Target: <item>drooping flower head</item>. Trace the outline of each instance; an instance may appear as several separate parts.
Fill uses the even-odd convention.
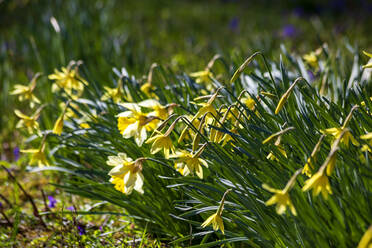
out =
[[[359,142],[354,138],[349,129],[347,129],[348,124],[352,117],[354,110],[358,108],[358,105],[355,105],[351,110],[345,120],[342,126],[343,127],[336,127],[323,130],[321,130],[322,133],[332,135],[333,137],[334,142],[340,139],[340,142],[344,144],[347,148],[349,145],[349,141],[351,141],[353,145],[358,146],[359,146]]]
[[[21,150],[22,153],[30,153],[32,154],[30,162],[30,165],[32,165],[36,164],[41,168],[45,166],[49,166],[50,165],[48,161],[47,160],[45,153],[45,136],[44,138],[41,145],[39,149],[31,149]]]
[[[145,158],[140,158],[134,161],[124,153],[119,153],[118,156],[109,156],[108,159],[107,164],[115,167],[108,173],[111,177],[110,182],[115,185],[115,189],[127,195],[132,193],[133,189],[142,194],[144,193],[143,188],[142,190],[144,178],[142,172],[142,165]]]
[[[225,199],[227,195],[231,190],[232,189],[227,189],[222,198],[218,210],[217,208],[217,212],[213,214],[209,217],[202,223],[201,227],[204,228],[209,225],[212,224],[214,232],[215,230],[216,232],[219,228],[224,235],[224,226],[222,216],[222,214],[224,206]]]
[[[205,143],[197,152],[193,153],[190,152],[185,150],[177,150],[174,154],[169,157],[172,158],[176,158],[175,164],[175,168],[184,176],[195,173],[198,177],[202,179],[203,177],[203,172],[202,165],[208,168],[208,164],[204,159],[200,158],[200,156],[204,149],[206,145]]]
[[[288,206],[291,211],[293,215],[297,215],[296,209],[295,208],[290,198],[289,193],[289,192],[294,185],[296,178],[300,173],[302,169],[298,170],[297,170],[290,180],[288,182],[285,188],[281,190],[272,188],[266,184],[263,184],[262,187],[268,191],[274,193],[274,194],[265,204],[268,206],[275,204],[277,204],[276,207],[276,212],[280,215],[284,213]]]
[[[54,84],[52,86],[52,91],[55,92],[62,90],[63,90],[71,97],[75,99],[76,99],[82,95],[84,88],[84,86],[88,85],[88,82],[79,75],[78,68],[81,63],[82,62],[79,62],[71,61],[68,66],[67,68],[62,66],[61,71],[55,69],[54,74],[49,75],[48,78],[51,80],[55,80]]]
[[[40,107],[39,109],[35,111],[35,112],[32,116],[28,116],[24,114],[19,110],[15,110],[14,112],[16,115],[16,116],[20,118],[16,126],[16,128],[23,128],[27,129],[28,133],[31,134],[36,133],[34,132],[39,132],[39,124],[37,121],[40,115],[40,113],[43,107]]]
[[[138,146],[142,146],[143,142],[147,139],[147,131],[150,131],[156,128],[156,125],[152,122],[158,117],[154,116],[150,116],[148,113],[143,113],[139,105],[135,103],[122,103],[123,106],[129,110],[124,112],[117,115],[118,119],[118,128],[123,137],[127,139],[133,137],[134,137],[135,141]]]
[[[29,85],[26,85],[28,86],[18,84],[14,85],[14,90],[9,94],[14,95],[18,95],[18,100],[22,102],[22,101],[29,100],[30,102],[30,107],[33,108],[36,102],[38,105],[40,102],[40,100],[35,96],[33,92],[36,86],[36,83],[37,79],[40,75],[40,73],[36,73],[34,77],[32,79]]]
[[[306,192],[312,189],[313,191],[313,195],[314,197],[320,194],[321,192],[324,199],[328,199],[328,195],[333,193],[327,176],[324,172],[324,170],[320,170],[312,176],[312,177],[305,181],[305,186],[301,189]]]

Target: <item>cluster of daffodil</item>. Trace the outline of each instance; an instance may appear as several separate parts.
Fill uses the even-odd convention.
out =
[[[71,61],[67,68],[62,67],[61,71],[56,69],[54,74],[49,75],[48,78],[54,81],[51,88],[53,92],[62,92],[61,94],[67,98],[76,100],[81,96],[84,90],[84,86],[88,85],[87,81],[80,76],[78,72],[78,68],[81,62]],[[26,115],[19,110],[14,111],[16,116],[20,118],[15,128],[26,129],[29,135],[34,134],[43,137],[38,120],[41,114],[41,112],[46,105],[44,104],[37,108],[31,116]],[[35,96],[34,92],[40,73],[36,73],[29,84],[30,85],[22,85],[18,84],[14,86],[14,90],[9,94],[18,95],[19,101],[28,101],[32,111],[36,106],[36,105],[41,103],[39,99]],[[24,153],[31,153],[32,155],[30,162],[31,165],[37,164],[39,167],[48,166],[50,165],[46,157],[45,151],[46,145],[46,134],[45,134],[38,149],[32,149],[20,150]],[[57,135],[61,135],[63,129],[65,117],[66,118],[76,117],[76,115],[72,110],[68,108],[70,101],[65,102],[61,102],[60,105],[62,112],[55,122],[52,133]],[[83,121],[80,126],[84,127]]]
[[[164,133],[163,131],[170,120],[176,116],[172,114],[176,104],[161,105],[156,99],[149,99],[136,103],[117,103],[127,109],[127,110],[117,115],[118,129],[124,138],[128,139],[133,137],[136,144],[140,147],[145,143],[151,144],[150,153],[153,154],[163,151],[165,159],[174,159],[174,168],[184,176],[196,174],[199,178],[203,179],[203,167],[208,167],[208,163],[201,156],[208,143],[200,144],[201,136],[209,132],[209,141],[217,143],[224,143],[233,138],[228,134],[224,133],[213,128],[209,128],[208,124],[221,128],[224,123],[228,120],[233,120],[238,123],[239,113],[235,104],[227,108],[220,107],[217,111],[214,104],[219,94],[221,87],[214,94],[195,99],[200,100],[208,99],[207,102],[197,103],[200,107],[195,116],[178,116]],[[134,162],[130,159],[124,159],[124,153],[115,157],[110,156],[107,165],[116,166],[113,170],[115,174],[111,171],[109,175],[112,177],[111,182],[115,184],[115,188],[126,194],[130,194],[133,191],[127,189],[133,188],[140,192],[143,192],[142,187],[143,183],[142,180],[127,180],[132,174],[141,173],[142,165],[133,167]],[[181,120],[186,124],[178,138],[178,145],[187,142],[187,140],[192,141],[192,147],[191,151],[183,148],[176,148],[174,140],[172,141],[171,134],[177,124]],[[254,99],[241,98],[241,101],[249,104],[247,107],[254,109]],[[148,132],[152,132],[152,136],[148,137]],[[140,158],[141,162],[146,158]]]
[[[335,167],[337,159],[337,151],[341,149],[339,145],[340,143],[344,144],[346,148],[349,146],[350,140],[353,145],[358,146],[360,145],[347,127],[352,117],[353,113],[359,106],[355,105],[345,119],[341,127],[336,127],[318,131],[323,134],[320,137],[311,154],[302,168],[296,171],[285,187],[285,188],[281,190],[272,188],[265,184],[264,183],[263,188],[275,194],[266,203],[267,206],[277,204],[276,208],[277,214],[283,214],[286,210],[287,207],[289,207],[293,215],[297,215],[295,208],[290,199],[289,192],[294,185],[296,178],[301,172],[310,178],[304,182],[305,184],[302,189],[305,192],[313,189],[313,196],[317,196],[321,193],[324,198],[327,199],[329,194],[332,194],[332,190],[328,178],[332,173]],[[321,143],[326,135],[330,135],[333,141],[330,153],[325,161],[315,174],[313,174],[314,167],[314,163],[316,159],[316,154],[320,149]],[[282,135],[289,131],[294,129],[292,126],[270,136],[262,142],[264,145],[276,137],[275,145],[283,156],[287,158],[287,153],[280,144]],[[274,114],[278,114],[284,106],[290,94],[294,87],[302,78],[298,78],[294,82],[283,95],[280,100]],[[368,133],[361,136],[360,139],[372,139],[372,133]],[[368,145],[364,144],[362,147],[361,151],[371,151]],[[269,159],[276,159],[275,155],[271,152],[267,157]]]
[[[244,114],[248,110],[249,114],[260,116],[256,108],[262,96],[272,98],[277,96],[269,92],[262,92],[254,99],[246,95],[247,91],[243,90],[234,103],[229,106],[222,104],[218,105],[218,99],[225,97],[221,94],[223,87],[216,88],[211,70],[213,63],[220,57],[216,55],[204,70],[190,75],[195,78],[196,83],[204,84],[205,88],[211,93],[194,99],[194,103],[199,107],[195,115],[176,115],[174,110],[179,106],[175,103],[161,104],[155,93],[156,89],[152,83],[152,74],[156,64],[152,66],[146,82],[142,85],[141,90],[149,99],[134,103],[132,96],[123,87],[121,78],[115,88],[105,87],[105,93],[100,100],[105,101],[110,99],[115,103],[123,107],[125,111],[117,114],[117,128],[124,139],[133,139],[138,147],[149,144],[151,154],[163,153],[164,158],[173,162],[175,170],[183,176],[194,175],[203,180],[203,167],[208,168],[207,159],[203,157],[203,153],[210,143],[215,143],[224,146],[230,142],[233,147],[233,142],[242,127],[241,122],[245,118],[248,122],[251,116]],[[276,204],[276,213],[284,214],[288,207],[293,215],[297,215],[296,209],[291,200],[289,193],[296,183],[297,177],[302,173],[309,177],[302,188],[304,192],[312,190],[314,196],[321,194],[326,200],[332,192],[329,179],[333,172],[337,161],[337,154],[340,149],[348,148],[350,142],[355,146],[361,146],[361,152],[372,153],[372,134],[369,129],[360,139],[369,141],[362,145],[354,137],[348,125],[358,106],[354,106],[344,120],[342,126],[319,130],[320,137],[312,152],[308,157],[304,166],[298,168],[283,189],[275,189],[265,184],[261,185],[264,189],[275,194],[266,202],[267,206]],[[120,152],[115,156],[109,156],[106,163],[113,167],[108,174],[115,189],[127,195],[131,194],[134,190],[143,194],[144,177],[142,171],[146,168],[145,161],[150,158],[130,158],[125,152]],[[88,83],[78,73],[79,62],[71,62],[68,67],[49,75],[49,79],[54,80],[52,87],[52,92],[59,92],[68,99],[75,100],[79,99]],[[15,113],[20,119],[16,127],[26,128],[30,134],[42,135],[39,129],[38,119],[45,105],[41,105],[32,116],[27,116],[17,109]],[[31,109],[41,102],[33,93],[39,74],[36,74],[28,86],[16,85],[12,94],[18,94],[20,101],[29,100]],[[75,113],[69,107],[74,104],[68,101],[61,103],[62,111],[55,123],[53,133],[57,135],[61,135],[66,118],[76,118]],[[223,196],[216,213],[212,215],[203,223],[202,228],[212,224],[214,230],[220,229],[224,233],[222,214],[226,196],[231,190],[227,190]],[[263,145],[272,142],[282,156],[287,157],[288,153],[282,143],[284,135],[295,128],[289,127],[271,135],[262,142]],[[23,152],[32,153],[31,164],[49,165],[45,155],[45,145],[46,135],[44,135],[39,149],[22,150]],[[328,136],[332,138],[332,144],[328,156],[324,162],[319,168],[315,168],[316,154],[321,150],[322,142]],[[275,110],[276,115],[285,108],[286,103],[295,87],[304,78],[297,78],[281,97]],[[231,80],[234,81],[242,72],[245,65],[249,64],[257,53],[246,60],[242,66],[236,71]],[[312,53],[304,58],[311,66],[316,67],[316,57],[320,52]],[[271,151],[266,158],[273,161],[279,160],[275,152]],[[81,120],[81,128],[89,128],[89,124]],[[370,68],[371,64],[367,64],[364,68]]]

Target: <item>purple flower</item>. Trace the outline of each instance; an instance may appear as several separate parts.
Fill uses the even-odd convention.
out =
[[[296,27],[290,24],[285,25],[282,29],[282,35],[283,37],[292,38],[298,35],[298,31]]]
[[[307,73],[311,82],[313,82],[316,78],[314,74],[311,70],[307,70]]]
[[[99,228],[100,231],[103,231],[103,227],[101,225]]]
[[[79,235],[83,235],[86,234],[86,231],[84,227],[80,225],[77,226],[77,227],[79,234]]]
[[[236,31],[238,29],[239,23],[239,18],[235,17],[234,18],[230,20],[229,24],[229,28],[234,31]]]
[[[67,210],[74,211],[76,209],[72,206],[66,208]]]
[[[19,159],[20,155],[20,150],[18,146],[17,146],[13,149],[14,161],[17,161]]]
[[[53,208],[54,208],[57,202],[57,200],[52,196],[48,196],[48,200],[49,202],[48,207]]]

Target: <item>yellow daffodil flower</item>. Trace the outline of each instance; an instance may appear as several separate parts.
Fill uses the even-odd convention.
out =
[[[64,117],[68,106],[69,105],[69,101],[66,105],[65,103],[65,107],[62,114],[60,115],[54,125],[53,131],[52,131],[53,133],[58,135],[60,136],[62,132],[63,128],[64,121]]]
[[[195,118],[198,118],[206,114],[206,113],[210,113],[212,115],[208,115],[206,118],[206,122],[208,123],[213,120],[213,116],[217,117],[217,112],[215,108],[213,107],[213,103],[222,87],[221,87],[216,90],[216,91],[209,99],[206,103],[198,103],[197,105],[201,106],[201,107],[198,111],[195,116]]]
[[[211,83],[212,82],[211,78],[213,77],[213,73],[211,72],[209,68],[206,68],[205,70],[192,73],[190,73],[190,76],[197,79],[194,81],[199,84],[204,83],[207,85]]]
[[[372,146],[372,132],[368,133],[359,137],[364,140],[370,140],[369,145],[369,146],[366,144],[363,145],[361,149],[363,151],[361,152],[367,151],[371,153],[372,153],[372,149],[369,147]]]
[[[233,138],[230,134],[226,133],[222,139],[222,146],[224,146],[231,140],[233,140]],[[234,134],[238,134],[238,128],[234,127],[229,131]],[[231,143],[233,147],[234,145],[235,147],[235,144]]]
[[[139,106],[153,110],[153,111],[147,114],[150,116],[155,116],[162,120],[163,120],[167,119],[172,112],[174,107],[177,105],[175,104],[170,104],[166,106],[161,105],[157,100],[152,99],[148,99],[138,103]],[[159,122],[159,120],[156,121]]]
[[[44,152],[45,148],[45,144],[43,141],[43,143],[39,149],[31,149],[21,150],[22,153],[31,153],[32,155],[30,162],[31,165],[37,164],[39,168],[40,167],[41,168],[45,166],[49,166],[49,164],[46,158],[46,156]]]
[[[52,133],[56,134],[60,136],[62,132],[63,128],[64,114],[63,114],[59,116],[54,125]]]
[[[22,101],[29,100],[30,102],[30,107],[33,108],[35,104],[35,103],[40,104],[40,100],[35,96],[33,92],[36,86],[36,83],[38,76],[41,74],[37,73],[33,78],[28,86],[18,84],[14,85],[14,90],[9,94],[14,95],[19,95],[18,98],[18,100],[22,102]]]
[[[359,142],[353,137],[351,133],[347,128],[347,126],[352,117],[353,112],[357,107],[358,109],[358,105],[353,106],[353,107],[348,115],[345,120],[342,127],[336,127],[323,130],[321,130],[321,133],[325,134],[329,134],[333,136],[334,136],[334,140],[336,140],[340,138],[342,133],[341,143],[345,144],[347,148],[349,146],[349,142],[351,139],[351,141],[355,146],[359,146]]]
[[[368,229],[362,237],[357,247],[358,248],[372,248],[372,225],[370,225]]]
[[[368,63],[361,68],[365,69],[368,68],[372,68],[372,62],[370,62]],[[370,58],[372,58],[372,54],[365,51],[363,51],[364,54]]]
[[[134,137],[135,141],[138,146],[142,146],[143,142],[147,139],[147,131],[151,131],[157,127],[152,122],[158,117],[154,116],[149,116],[148,114],[141,112],[140,105],[133,103],[122,103],[123,106],[129,110],[124,112],[117,115],[118,119],[118,128],[123,137],[127,139],[133,137]]]
[[[277,147],[280,153],[286,158],[287,158],[287,156],[286,152],[283,147],[283,146],[278,145]],[[273,154],[275,153],[271,152],[267,155],[266,159],[273,160],[278,160],[278,158]]]
[[[305,186],[301,189],[304,191],[308,191],[313,188],[313,196],[318,196],[321,192],[324,198],[324,199],[328,199],[328,194],[332,194],[332,191],[329,182],[328,177],[332,172],[334,168],[336,160],[336,154],[339,148],[338,146],[340,141],[341,141],[342,137],[346,131],[344,131],[341,134],[334,143],[329,154],[327,158],[323,164],[319,169],[317,173],[315,173],[312,177],[305,181]],[[326,168],[327,170],[327,176],[325,173]]]
[[[39,124],[37,121],[40,115],[41,108],[39,108],[32,116],[28,116],[24,114],[20,111],[19,110],[15,110],[14,112],[20,119],[17,124],[16,127],[17,128],[26,128],[29,134],[40,131],[39,130]]]
[[[242,97],[244,98],[240,99],[241,102],[246,105],[246,107],[252,111],[254,111],[256,102],[255,101],[253,98],[249,97]]]
[[[227,194],[232,190],[230,189],[228,189],[224,194],[221,201],[218,209],[216,213],[213,214],[209,217],[202,223],[201,227],[204,228],[209,225],[212,224],[214,232],[215,230],[216,232],[219,228],[224,235],[224,226],[223,222],[222,215],[224,204],[225,199]]]
[[[312,52],[309,53],[304,55],[303,58],[307,64],[309,64],[311,67],[316,68],[318,67],[318,61],[316,53],[312,51]]]
[[[285,188],[281,190],[275,189],[265,184],[262,185],[263,188],[268,191],[274,193],[274,195],[265,203],[267,207],[274,204],[278,204],[276,206],[276,210],[277,214],[282,215],[286,210],[288,206],[292,213],[292,214],[296,216],[297,214],[296,210],[291,200],[290,199],[289,192],[290,190],[294,185],[296,178],[300,173],[302,169],[298,170],[297,170],[290,180],[288,182]]]
[[[353,145],[358,146],[359,146],[359,142],[353,137],[350,131],[346,131],[342,139],[341,138],[341,143],[345,144],[347,148],[349,145],[349,141],[351,141]],[[335,138],[333,139],[337,139],[340,135],[345,129],[346,128],[340,128],[334,127],[336,128],[331,128],[323,130],[321,130],[322,133],[331,135]]]
[[[164,154],[166,159],[168,159],[170,154],[170,150],[173,154],[174,152],[174,146],[170,137],[169,138],[169,134],[163,134],[159,132],[157,132],[158,134],[148,139],[145,143],[148,144],[153,143],[151,148],[150,151],[151,154],[155,154],[163,149]]]
[[[147,82],[145,83],[140,87],[140,91],[144,93],[147,97],[151,98],[158,99],[158,97],[154,92],[156,89],[156,87],[151,84],[152,83]]]
[[[52,86],[52,91],[54,92],[58,91],[62,89],[70,96],[75,99],[81,96],[82,93],[84,89],[84,85],[88,85],[88,82],[81,77],[78,72],[78,65],[80,65],[73,62],[70,62],[70,64],[67,68],[63,67],[62,67],[61,71],[55,69],[54,74],[49,75],[48,78],[51,80],[55,80],[55,82]]]
[[[119,153],[118,156],[109,156],[108,159],[107,164],[115,167],[108,173],[111,177],[110,182],[115,185],[115,189],[127,195],[132,193],[133,189],[142,194],[144,193],[143,188],[142,190],[144,179],[142,172],[142,165],[145,158],[140,158],[134,161],[124,153]]]
[[[201,227],[204,228],[209,225],[212,224],[214,232],[215,230],[216,232],[219,228],[224,235],[224,226],[222,218],[218,213],[215,213],[210,216],[202,223]]]
[[[203,177],[203,172],[202,165],[208,168],[208,164],[205,160],[200,158],[200,156],[205,147],[205,145],[203,145],[196,153],[192,153],[185,150],[180,150],[176,151],[173,155],[170,155],[170,158],[176,158],[175,164],[175,168],[184,176],[195,173],[198,177],[202,179]]]
[[[305,181],[305,186],[301,189],[305,192],[311,190],[309,189],[313,189],[313,196],[316,196],[320,194],[318,193],[322,193],[324,199],[328,199],[328,194],[332,194],[332,192],[327,175],[324,174],[324,170],[320,170],[312,176],[312,177]]]
[[[102,101],[105,101],[109,99],[112,99],[114,103],[119,103],[124,97],[124,93],[122,87],[122,83],[120,79],[118,82],[118,86],[114,88],[109,88],[111,87],[104,86],[105,93],[101,98]]]
[[[153,63],[150,68],[147,78],[146,82],[140,87],[140,91],[144,93],[147,97],[159,100],[158,96],[155,93],[156,88],[152,83],[153,77],[153,73],[155,68],[159,66],[157,65],[159,64]]]

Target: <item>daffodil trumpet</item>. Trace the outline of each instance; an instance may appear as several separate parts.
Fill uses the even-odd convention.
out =
[[[283,107],[287,100],[294,88],[300,80],[305,80],[304,78],[300,77],[298,78],[297,78],[284,94],[282,96],[279,102],[275,111],[275,114],[278,114],[279,112]]]
[[[111,177],[110,182],[115,185],[115,189],[127,195],[132,194],[133,189],[142,194],[144,193],[143,188],[144,178],[142,172],[143,166],[143,162],[148,158],[139,158],[133,161],[133,159],[129,157],[124,153],[119,153],[118,156],[109,156],[108,159],[107,164],[115,167],[108,173]]]

